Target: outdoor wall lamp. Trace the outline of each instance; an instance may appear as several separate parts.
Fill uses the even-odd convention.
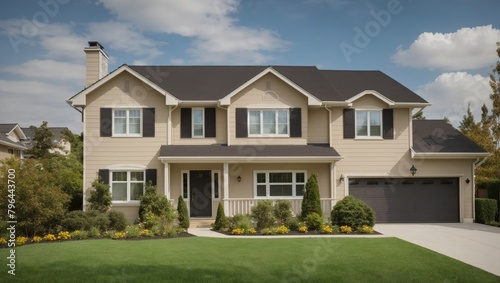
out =
[[[468,178],[464,181],[468,184],[470,183],[470,179]]]
[[[342,173],[339,179],[339,182],[342,183],[343,183],[344,179],[344,177]]]
[[[241,178],[242,180],[241,176],[238,176],[237,178],[237,182],[241,182]]]
[[[413,176],[416,174],[417,170],[413,164],[411,168],[410,167],[410,172],[412,175]]]

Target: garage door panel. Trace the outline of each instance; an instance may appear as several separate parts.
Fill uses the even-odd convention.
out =
[[[357,179],[353,182],[350,182],[349,190],[351,195],[364,201],[374,209],[377,223],[385,223],[389,222],[404,223],[455,222],[459,222],[459,199],[458,178],[442,178],[426,179],[422,178],[408,179],[375,179]]]

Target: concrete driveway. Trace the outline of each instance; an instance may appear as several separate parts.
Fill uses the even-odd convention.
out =
[[[429,249],[471,265],[500,276],[500,228],[474,223],[452,223],[448,224],[376,224],[375,230],[387,236],[395,237]]]

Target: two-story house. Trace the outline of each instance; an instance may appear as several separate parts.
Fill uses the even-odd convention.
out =
[[[0,159],[16,156],[20,158],[24,158],[24,151],[29,148],[23,143],[27,138],[19,124],[15,123],[6,124],[0,124]]]
[[[444,121],[412,121],[412,113],[431,104],[381,71],[346,71],[320,70],[313,66],[135,66],[123,65],[108,74],[107,69],[108,57],[99,42],[90,42],[84,50],[87,57],[86,88],[68,100],[69,104],[82,113],[84,128],[84,207],[93,181],[99,176],[110,185],[113,201],[112,208],[124,212],[132,222],[137,217],[139,201],[146,181],[153,181],[159,192],[175,203],[181,194],[187,202],[191,217],[214,219],[219,202],[223,204],[226,215],[250,213],[252,206],[262,199],[286,199],[291,201],[294,212],[298,214],[307,178],[314,173],[318,175],[321,203],[327,217],[336,201],[350,194],[365,201],[374,208],[378,222],[471,222],[474,217],[474,167],[489,154]]]

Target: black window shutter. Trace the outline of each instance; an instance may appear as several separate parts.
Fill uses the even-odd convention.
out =
[[[248,137],[248,133],[247,118],[248,120],[247,112],[247,108],[236,108],[236,113],[235,111],[236,117],[236,137],[239,138],[244,138]]]
[[[302,136],[301,127],[301,108],[291,108],[290,111],[290,137],[300,137]]]
[[[153,186],[157,185],[157,169],[146,169],[146,182],[151,181]]]
[[[154,137],[155,135],[155,108],[144,108],[143,111],[143,137]]]
[[[110,171],[107,169],[99,169],[98,174],[98,175],[102,180],[104,184],[108,184],[110,183],[109,180]]]
[[[216,137],[216,109],[214,108],[205,108],[204,110],[205,126],[204,124],[205,130],[205,137]]]
[[[112,109],[110,108],[101,108],[100,111],[100,136],[103,137],[111,137],[112,135]]]
[[[191,138],[192,128],[192,119],[191,108],[181,108],[181,138]]]
[[[344,139],[351,139],[355,138],[355,110],[353,109],[344,109],[343,112],[343,131]]]
[[[386,139],[394,139],[394,132],[393,119],[394,121],[393,113],[393,109],[383,109],[382,115],[383,123],[383,138]]]

